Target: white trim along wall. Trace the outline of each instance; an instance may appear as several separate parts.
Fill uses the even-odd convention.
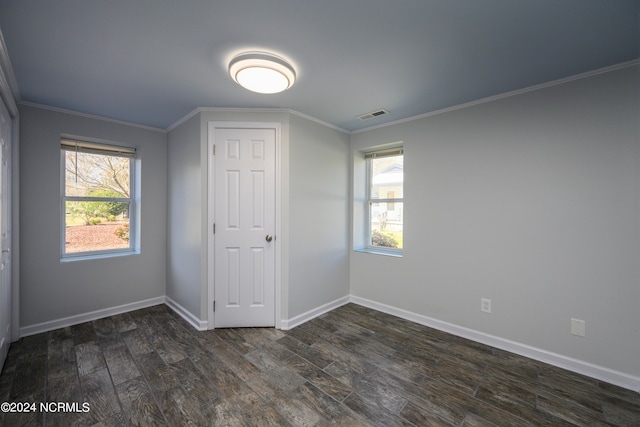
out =
[[[450,323],[374,301],[350,295],[349,302],[373,309],[382,312],[416,323],[493,347],[523,356],[558,367],[581,374],[640,393],[640,376],[632,375],[587,362],[520,343]]]
[[[640,192],[640,126],[637,122],[639,89],[638,60],[616,67],[541,87],[387,125],[336,136],[340,131],[286,110],[270,117],[283,117],[283,229],[287,244],[283,259],[281,309],[277,310],[280,329],[292,328],[350,302],[640,392],[637,362],[631,361],[640,348],[637,280],[640,276],[638,222]],[[327,244],[321,252],[307,244],[325,231],[307,228],[307,209],[312,213],[312,197],[304,198],[313,179],[323,176],[318,154],[345,167],[345,186],[354,185],[349,156],[365,147],[403,140],[406,152],[406,197],[414,206],[406,211],[408,228],[428,217],[427,227],[407,234],[403,259],[354,253],[348,237],[338,242],[339,250]],[[59,308],[41,319],[39,307],[24,305],[28,325],[18,329],[22,337],[129,311],[165,303],[199,331],[208,328],[206,300],[198,306],[208,284],[198,263],[197,283],[175,282],[174,289],[193,288],[193,294],[181,300],[178,293],[171,293],[161,274],[149,284],[146,294],[123,295],[121,300],[75,311],[60,311],[72,304],[63,300],[68,272],[62,272],[55,284],[61,288],[49,299],[32,286],[51,281],[50,273],[35,277],[32,268],[24,268],[34,279],[25,280],[25,295],[36,303]],[[199,169],[193,174],[194,183],[206,181],[206,124],[213,115],[221,120],[242,120],[241,111],[202,109],[175,129],[189,122]],[[44,121],[52,129],[45,137],[59,137],[58,123],[65,120],[84,130],[96,128],[93,117],[70,117],[69,112],[20,104],[31,127]],[[587,339],[570,337],[562,326],[574,312],[588,322]],[[60,270],[58,257],[34,253],[34,244],[27,252],[32,264],[53,271]],[[337,209],[328,209],[334,222],[353,223],[353,208],[339,196]],[[111,123],[112,129],[135,141],[141,134],[171,132],[131,127],[123,123]],[[492,297],[495,311],[490,317],[479,311],[479,297]],[[196,218],[206,224],[207,187],[197,187],[204,214]],[[163,158],[156,158],[158,176],[146,182],[165,182]],[[161,243],[149,265],[159,265],[166,250]],[[144,270],[133,257],[127,265],[131,273]],[[159,236],[166,222],[160,215],[153,228]],[[312,151],[327,138],[332,140],[320,154]],[[552,221],[569,218],[578,221],[559,227]],[[162,147],[163,135],[156,135],[148,142]],[[532,303],[545,304],[543,312],[531,312]],[[206,265],[207,243],[197,251]],[[543,235],[557,243],[549,253]],[[164,205],[161,186],[156,189],[158,205]],[[560,185],[573,185],[568,193],[545,191],[563,189]],[[468,231],[475,233],[469,246],[461,243],[469,239]],[[567,195],[577,198],[577,205],[570,205]],[[42,131],[29,131],[42,140]],[[247,117],[272,113],[263,110]],[[587,243],[576,249],[574,240]],[[345,225],[348,234],[353,234],[353,226]],[[475,223],[481,218],[484,229]]]
[[[289,319],[280,319],[281,329],[286,330],[292,329],[348,303],[353,303],[401,318],[416,323],[490,346],[520,355],[581,374],[634,391],[640,392],[640,377],[617,371],[562,355],[459,326],[378,302],[350,295],[336,300]],[[95,311],[26,327],[20,328],[20,337],[28,336],[107,317],[164,303],[173,310],[198,331],[208,330],[207,322],[198,319],[169,297],[159,297],[151,299]]]
[[[640,71],[637,61],[618,68],[488,102],[351,135],[354,190],[356,195],[361,153],[376,146],[402,140],[405,152],[404,174],[405,192],[403,259],[352,252],[350,268],[350,294],[359,301],[464,336],[636,390],[640,389],[640,340],[639,281],[640,233]],[[586,337],[571,333],[571,318],[586,321]],[[481,311],[481,299],[492,300],[492,313]]]

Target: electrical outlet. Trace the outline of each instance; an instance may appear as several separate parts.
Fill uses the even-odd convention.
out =
[[[481,311],[483,312],[490,313],[492,312],[491,303],[491,299],[483,298],[481,298]]]
[[[571,334],[574,335],[582,337],[586,337],[586,324],[585,320],[575,319],[576,318],[571,318]]]

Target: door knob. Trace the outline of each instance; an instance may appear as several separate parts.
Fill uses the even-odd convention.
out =
[[[270,235],[267,235],[265,239],[266,239],[267,242],[271,242],[273,239],[274,238]]]

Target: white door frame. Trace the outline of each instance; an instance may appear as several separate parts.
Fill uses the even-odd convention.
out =
[[[7,120],[6,139],[0,148],[1,155],[0,160],[0,184],[2,196],[0,203],[0,224],[0,231],[7,234],[1,237],[0,272],[0,281],[2,281],[2,298],[0,310],[2,314],[2,323],[0,323],[1,348],[0,357],[0,369],[3,366],[11,344],[14,340],[14,319],[13,314],[14,296],[12,274],[12,243],[13,239],[12,232],[12,202],[13,198],[12,177],[12,165],[14,126],[14,120],[9,109],[0,97],[0,108],[2,112],[2,120]]]
[[[271,129],[275,130],[275,222],[275,327],[281,330],[281,252],[282,246],[281,229],[281,173],[282,169],[281,154],[281,122],[241,122],[219,121],[208,121],[208,147],[207,154],[208,158],[207,191],[208,202],[207,207],[207,228],[206,232],[207,240],[207,297],[208,329],[215,329],[213,306],[215,285],[214,280],[214,270],[215,238],[213,232],[213,225],[215,221],[215,160],[214,156],[215,134],[216,129]]]
[[[19,158],[19,110],[16,102],[19,98],[19,89],[11,66],[2,34],[0,32],[0,101],[7,109],[12,122],[10,152],[9,158],[7,159],[9,170],[9,183],[10,199],[9,224],[11,235],[10,246],[11,262],[9,268],[10,284],[12,296],[11,306],[11,341],[17,341],[20,337],[20,318],[19,314],[20,310],[19,289],[20,284],[19,275]]]
[[[10,164],[10,175],[11,207],[10,218],[12,240],[11,241],[11,256],[12,260],[11,269],[12,303],[12,339],[15,343],[20,337],[20,289],[19,266],[19,169],[19,116],[12,117],[13,125]]]

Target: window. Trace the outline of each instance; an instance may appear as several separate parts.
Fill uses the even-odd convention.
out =
[[[136,234],[134,217],[136,212],[133,177],[135,177],[135,149],[62,138],[61,142],[62,218],[62,257],[68,257],[133,252],[135,247]]]
[[[365,157],[367,164],[367,200],[368,204],[367,217],[367,248],[374,250],[381,250],[397,252],[401,252],[403,245],[403,148],[397,148],[388,150],[366,153]]]

